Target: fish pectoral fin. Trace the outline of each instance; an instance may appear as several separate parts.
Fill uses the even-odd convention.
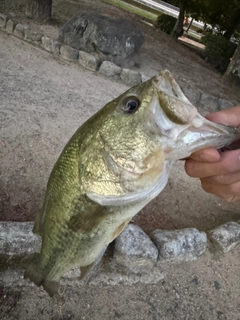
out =
[[[92,204],[92,206],[90,206],[83,211],[81,211],[71,217],[67,224],[68,224],[68,226],[72,231],[77,232],[79,231],[85,234],[91,231],[97,227],[105,218],[108,214],[108,213],[105,208],[102,207],[97,204]]]
[[[92,262],[92,263],[86,266],[84,266],[80,267],[80,271],[81,273],[79,279],[81,280],[86,277],[87,274],[91,271],[95,264],[95,262]]]

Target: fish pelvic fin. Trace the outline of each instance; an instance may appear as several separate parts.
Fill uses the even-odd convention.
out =
[[[25,279],[29,279],[33,282],[39,287],[42,285],[44,289],[49,295],[51,297],[58,293],[59,283],[55,281],[48,280],[44,275],[44,274],[39,267],[39,261],[40,255],[38,252],[34,258],[34,259],[25,270],[24,277]]]
[[[34,222],[33,233],[37,234],[41,236],[42,235],[43,223],[43,211],[41,210],[39,210],[36,215]]]
[[[89,265],[80,267],[80,271],[81,273],[79,279],[81,280],[85,278],[87,274],[91,271],[95,264],[95,261],[90,264]]]
[[[128,219],[121,224],[116,228],[112,234],[112,237],[110,241],[108,242],[112,242],[125,228],[129,223],[131,221],[131,217],[130,219]]]
[[[86,277],[89,272],[100,262],[107,248],[107,245],[105,245],[104,248],[103,248],[98,256],[95,261],[94,261],[88,265],[84,266],[80,266],[80,271],[81,273],[79,279],[81,280]]]

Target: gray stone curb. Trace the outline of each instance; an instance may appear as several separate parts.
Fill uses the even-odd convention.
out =
[[[41,42],[42,48],[49,52],[53,53],[54,54],[58,55],[60,54],[60,50],[61,44],[55,40],[52,39],[46,36],[44,36],[41,38]]]
[[[207,237],[205,233],[201,232],[194,228],[189,228],[169,231],[163,230],[155,230],[152,235],[152,241],[141,228],[133,224],[129,224],[125,229],[115,240],[113,251],[113,256],[105,254],[102,260],[91,273],[88,283],[94,285],[105,283],[111,285],[120,283],[131,284],[139,282],[144,283],[156,283],[164,278],[161,268],[162,263],[173,263],[186,262],[195,260],[207,250]],[[33,222],[0,222],[0,255],[1,263],[0,282],[8,287],[17,285],[24,286],[33,285],[28,281],[23,279],[23,271],[35,253],[40,251],[41,241],[40,237],[32,233]],[[209,236],[215,240],[225,253],[234,248],[240,241],[240,224],[233,222],[229,222],[221,226],[210,231]],[[64,275],[62,282],[66,284],[73,281],[80,285],[83,283],[78,281],[80,270],[74,269]]]
[[[155,242],[159,252],[159,261],[164,261],[164,260],[173,262],[184,261],[190,261],[195,260],[204,253],[207,247],[207,236],[205,232],[201,232],[194,228],[185,228],[187,229],[175,230],[171,231],[165,230],[155,230],[152,234],[153,241]]]
[[[70,61],[77,61],[78,59],[79,54],[78,50],[75,49],[66,45],[61,45],[60,50],[60,56],[64,59]]]
[[[102,60],[98,57],[96,57],[88,53],[83,51],[79,51],[79,56],[78,61],[79,65],[80,65],[89,70],[93,71],[97,71],[99,68],[102,62]]]
[[[146,75],[136,71],[119,67],[119,66],[109,61],[102,61],[102,59],[86,52],[80,51],[68,46],[62,44],[56,40],[44,35],[40,32],[32,31],[27,25],[23,25],[13,20],[3,13],[0,13],[0,30],[5,30],[7,33],[12,34],[21,39],[35,44],[47,51],[59,56],[68,61],[73,62],[78,62],[79,65],[89,70],[94,72],[98,71],[101,75],[121,81],[128,86],[132,86],[150,79]],[[207,105],[207,113],[210,107],[212,107],[216,110],[220,110],[239,104],[239,101],[232,101],[223,99],[198,91],[195,89],[186,89],[184,92],[191,102],[196,106],[204,110]]]
[[[124,230],[115,240],[113,257],[118,264],[127,268],[135,272],[141,272],[148,269],[149,271],[154,266],[158,258],[158,250],[146,233],[139,227],[133,224],[129,224]]]
[[[237,245],[240,243],[240,224],[235,222],[228,222],[214,229],[209,232],[209,236],[210,240],[219,246],[223,252],[227,252],[231,250]]]
[[[9,33],[13,33],[14,29],[16,25],[16,22],[14,20],[10,19],[9,19],[6,24],[6,31]]]
[[[1,13],[0,14],[0,28],[5,28],[6,26],[6,25],[8,18],[5,14]]]

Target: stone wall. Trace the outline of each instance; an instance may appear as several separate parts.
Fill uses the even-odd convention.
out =
[[[145,74],[132,70],[120,67],[114,63],[109,61],[104,61],[100,55],[96,54],[91,54],[80,50],[80,51],[61,43],[56,39],[44,35],[41,31],[33,30],[27,25],[19,23],[15,20],[0,12],[0,30],[4,31],[41,48],[51,53],[55,56],[80,66],[93,72],[98,72],[103,76],[122,82],[128,86],[132,86],[147,80],[148,78]],[[195,89],[184,89],[183,91],[190,101],[199,109],[204,110],[204,106],[208,107],[207,113],[210,107],[216,110],[222,110],[228,107],[239,104],[239,102],[222,99],[202,92]]]

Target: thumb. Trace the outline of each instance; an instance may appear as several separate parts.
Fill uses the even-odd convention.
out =
[[[207,119],[214,122],[219,123],[226,125],[234,126],[235,127],[239,127],[240,125],[240,106],[236,106],[236,107],[231,108],[218,112],[211,113],[206,116]]]

